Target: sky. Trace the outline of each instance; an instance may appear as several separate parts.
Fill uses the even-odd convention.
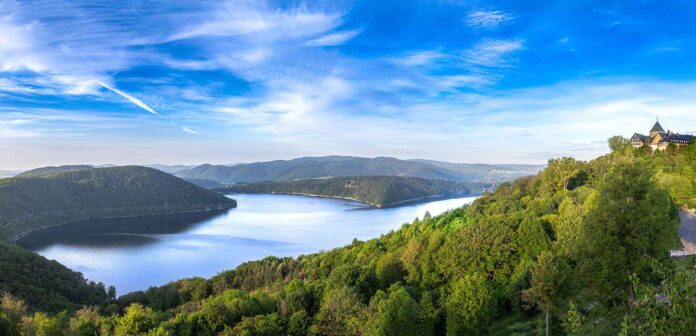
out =
[[[420,158],[457,162],[515,163],[543,163],[550,158],[568,155],[587,160],[607,152],[607,137],[648,131],[657,117],[665,128],[680,133],[696,132],[696,34],[692,21],[696,14],[695,1],[444,1],[392,0],[370,1],[99,1],[12,1],[0,0],[0,169],[21,169],[60,164],[189,164],[210,163],[223,164],[326,155],[389,156],[405,159]]]

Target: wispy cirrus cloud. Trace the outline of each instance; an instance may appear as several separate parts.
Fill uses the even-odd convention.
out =
[[[468,13],[464,21],[470,26],[477,29],[491,29],[510,22],[514,20],[514,17],[510,14],[497,10],[492,11],[480,10],[475,10]]]
[[[247,1],[224,1],[220,5],[212,7],[209,11],[203,11],[193,19],[200,21],[187,26],[169,36],[166,40],[181,40],[207,36],[236,36],[255,35],[269,41],[285,38],[299,38],[323,33],[337,27],[341,21],[341,16],[337,14],[311,10],[304,6],[299,6],[286,10],[278,10],[270,6],[264,1],[255,2]]]
[[[312,46],[335,46],[343,44],[348,41],[360,34],[361,30],[351,30],[347,31],[342,31],[325,35],[309,41],[305,45]]]
[[[407,66],[421,66],[430,65],[435,62],[449,56],[440,51],[434,50],[425,50],[421,51],[412,52],[408,54],[400,56],[394,60],[396,63]]]
[[[524,45],[524,41],[520,40],[507,40],[487,39],[477,43],[463,54],[465,62],[478,66],[491,67],[505,67],[510,65],[514,60],[513,53],[522,49]]]

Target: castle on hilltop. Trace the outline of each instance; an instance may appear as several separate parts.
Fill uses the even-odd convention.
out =
[[[646,145],[650,146],[653,150],[658,149],[662,150],[666,148],[668,144],[682,145],[689,144],[695,137],[692,135],[673,133],[671,130],[665,131],[657,120],[647,136],[638,133],[634,133],[629,142],[636,148]]]

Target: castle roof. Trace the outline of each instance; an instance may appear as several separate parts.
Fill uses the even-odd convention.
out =
[[[656,121],[656,122],[650,131],[651,132],[665,132],[665,131],[660,124],[659,121]]]
[[[668,133],[667,137],[665,139],[667,142],[674,143],[688,144],[692,141],[694,137],[692,135],[688,135],[675,133]]]

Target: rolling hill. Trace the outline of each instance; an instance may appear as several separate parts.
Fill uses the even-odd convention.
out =
[[[207,189],[219,188],[224,187],[224,185],[218,182],[211,180],[206,179],[190,178],[184,178],[184,180],[188,182]]]
[[[91,169],[95,167],[88,165],[64,165],[62,166],[52,166],[36,168],[31,170],[26,171],[16,175],[16,177],[36,177],[43,176],[60,173],[80,170]]]
[[[408,177],[386,176],[371,176],[367,177],[341,177],[322,179],[312,179],[283,182],[263,182],[231,185],[225,188],[214,189],[222,192],[241,193],[263,193],[294,194],[351,199],[372,205],[376,207],[389,207],[425,199],[438,199],[477,194],[483,191],[485,186],[479,183],[456,182]]]
[[[216,209],[236,207],[236,202],[223,196],[157,170],[138,166],[124,166],[109,168],[88,168],[36,176],[7,178],[0,180],[0,240],[16,240],[33,231],[81,220],[106,217],[130,216]]]
[[[325,157],[307,157],[290,160],[282,160],[242,164],[231,166],[207,164],[176,172],[175,175],[185,178],[194,178],[212,180],[223,184],[250,183],[265,181],[273,181],[277,182],[330,177],[363,176],[405,176],[448,181],[500,181],[502,176],[507,180],[522,176],[535,174],[543,166],[520,166],[513,170],[506,168],[510,166],[453,164],[448,168],[445,163],[433,161],[428,162],[419,160],[403,160],[386,157],[368,158],[344,156],[327,156]],[[500,169],[510,173],[502,175],[495,173]]]
[[[75,272],[55,261],[47,259],[35,253],[23,249],[14,245],[0,242],[0,293],[8,293],[26,302],[30,308],[56,312],[65,309],[77,309],[84,305],[101,305],[107,300],[107,293],[104,285],[86,281],[81,273]]]

